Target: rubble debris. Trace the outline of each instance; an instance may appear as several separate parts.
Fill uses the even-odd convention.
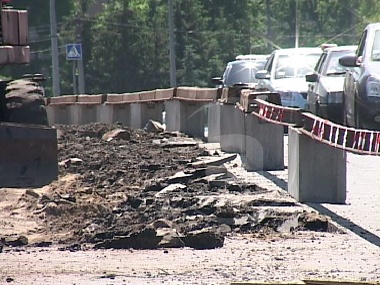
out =
[[[119,248],[142,249],[177,247],[190,247],[198,249],[205,249],[222,247],[226,236],[234,233],[275,235],[304,230],[327,231],[331,229],[330,222],[326,217],[308,213],[285,192],[272,191],[238,181],[229,173],[223,163],[232,159],[235,155],[224,155],[215,151],[209,152],[201,147],[199,142],[177,133],[158,133],[132,129],[119,125],[109,125],[97,123],[83,126],[54,126],[60,131],[59,144],[60,178],[40,191],[24,193],[16,207],[22,207],[30,212],[40,226],[39,232],[45,234],[43,242],[48,242],[73,245],[61,250],[80,250],[85,245],[90,245],[96,248]],[[109,139],[105,134],[127,134],[128,139]]]
[[[201,230],[189,232],[187,236],[185,237],[184,238],[184,242],[186,246],[196,249],[212,249],[222,247],[224,242],[224,236],[212,230],[207,229],[203,229]]]
[[[114,129],[114,130],[107,132],[106,133],[102,135],[102,139],[106,141],[110,141],[114,139],[130,140],[130,136],[131,138],[130,132],[124,129]]]
[[[148,132],[159,133],[160,133],[164,132],[164,128],[162,124],[158,122],[153,120],[149,120],[147,124],[145,125],[144,130]]]

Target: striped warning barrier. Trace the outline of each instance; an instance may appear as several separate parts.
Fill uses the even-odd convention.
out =
[[[376,155],[380,155],[380,132],[376,131],[352,128],[340,125],[301,110],[297,108],[289,108],[274,104],[261,99],[254,99],[255,107],[252,113],[258,117],[269,122],[282,125],[297,127],[299,131],[309,136],[313,139],[337,148],[359,154]]]
[[[361,154],[376,155],[380,155],[380,132],[376,131],[351,128],[339,125],[327,120],[321,118],[309,113],[302,113],[303,121],[303,125],[300,131],[305,134],[308,135],[314,139],[330,145],[334,147]]]
[[[266,101],[262,99],[254,99],[254,105],[252,113],[260,118],[270,122],[287,126],[300,126],[302,123],[302,110],[297,108],[284,107],[280,105],[271,103]]]

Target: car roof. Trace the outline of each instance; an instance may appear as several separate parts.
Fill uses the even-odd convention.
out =
[[[228,65],[237,65],[241,64],[242,65],[247,64],[251,64],[257,62],[259,62],[266,63],[267,59],[268,58],[262,57],[264,58],[256,59],[241,59],[228,62]]]
[[[380,22],[375,22],[377,23],[371,23],[367,25],[367,28],[374,29],[380,29]]]
[[[347,45],[345,46],[339,46],[327,48],[325,49],[327,52],[342,51],[356,51],[357,47],[357,45]]]
[[[259,60],[266,59],[270,56],[267,54],[242,54],[235,57],[235,60]]]
[[[322,53],[322,49],[318,47],[302,47],[298,48],[289,48],[279,49],[272,52],[280,55],[297,54],[304,54],[314,52],[318,53]]]

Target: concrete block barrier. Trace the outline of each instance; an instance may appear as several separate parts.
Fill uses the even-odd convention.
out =
[[[104,93],[99,95],[78,95],[77,101],[73,107],[72,105],[73,111],[73,120],[74,124],[81,125],[101,121],[101,117],[102,105],[105,101],[107,97]]]
[[[124,101],[124,94],[107,94],[106,100],[100,108],[100,122],[104,123],[111,124],[118,122],[126,126],[130,126],[131,115],[130,106],[131,103]]]
[[[204,138],[205,134],[205,128],[207,120],[207,103],[190,101],[185,99],[186,100],[177,100],[165,101],[166,121],[166,130],[171,131],[177,131],[182,132],[194,137],[200,138]]]
[[[245,114],[245,152],[244,166],[246,170],[253,171],[284,170],[284,131],[282,125],[273,124],[260,119],[252,114]]]
[[[156,91],[154,90],[150,91],[147,91],[139,92],[139,97],[140,95],[139,101],[142,102],[154,102],[156,98]]]
[[[175,88],[170,88],[166,89],[156,89],[155,92],[155,100],[158,101],[163,101],[172,100],[174,96],[175,90]]]
[[[162,120],[162,113],[164,110],[164,102],[151,102],[147,101],[145,102],[143,101],[138,103],[132,103],[130,109],[131,114],[130,125],[131,128],[139,129],[143,129],[150,120],[159,121],[161,124]]]
[[[62,95],[64,96],[55,97],[51,97],[50,99],[50,103],[48,104],[58,104],[62,105],[67,104],[75,104],[77,101],[78,96],[76,95]]]
[[[194,101],[197,99],[197,93],[199,88],[195,87],[177,87],[176,90],[175,99],[181,100]]]
[[[172,100],[168,101],[165,101],[164,106],[165,111],[166,113],[165,118],[166,130],[169,131],[176,131],[183,132],[186,128],[186,123],[185,116],[186,118],[185,104],[181,104],[181,101],[177,100]]]
[[[218,102],[214,102],[216,103],[209,103],[208,106],[208,118],[207,122],[208,132],[208,136],[207,138],[209,143],[220,143],[221,141],[221,107],[222,103]]]
[[[13,9],[6,9],[1,11],[1,17],[0,17],[2,29],[2,44],[17,46],[20,45],[19,38],[19,19],[18,21],[19,14],[17,10]]]
[[[312,138],[302,133],[296,128],[289,127],[289,131],[288,178],[288,191],[297,201],[302,202],[327,203],[345,203],[346,197],[346,152],[342,150],[312,139]]]
[[[52,97],[48,101],[48,103],[46,107],[48,116],[48,120],[50,125],[59,124],[72,124],[74,123],[73,119],[74,115],[74,109],[73,107],[77,101],[77,95],[64,95],[66,96]]]
[[[166,119],[166,129],[169,131],[178,131],[183,132],[191,136],[201,138],[205,138],[205,127],[207,126],[209,105],[210,102],[215,102],[217,97],[218,92],[218,88],[208,88],[186,87],[177,87],[174,93],[173,102],[165,101]]]
[[[101,94],[97,95],[78,95],[76,104],[94,105],[98,105],[102,104],[106,101],[107,97],[107,95],[105,94]]]
[[[221,102],[226,103],[234,104],[238,102],[240,102],[240,96],[242,88],[237,86],[238,87],[234,87],[224,88],[223,89],[221,93]]]
[[[128,103],[135,103],[140,101],[140,93],[124,93],[123,96],[123,102]]]
[[[220,146],[222,151],[227,152],[232,152],[241,154],[245,154],[245,116],[244,112],[239,109],[235,104],[230,104],[222,103],[221,106],[220,115],[221,119],[220,124]]]
[[[217,99],[218,92],[218,88],[199,88],[196,93],[196,100],[198,101],[202,101],[207,102],[216,101]]]

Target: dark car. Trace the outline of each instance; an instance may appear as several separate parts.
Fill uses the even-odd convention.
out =
[[[263,69],[267,59],[268,55],[238,55],[234,61],[228,62],[224,71],[222,77],[215,77],[212,79],[213,83],[220,87],[230,87],[238,85],[239,86],[246,86],[250,88],[254,88],[257,84],[257,80],[255,77],[255,73],[259,70]]]
[[[345,125],[357,128],[364,128],[380,130],[380,23],[372,23],[367,26],[362,34],[356,53],[353,55],[348,55],[344,56],[339,59],[340,64],[347,67],[354,67],[347,71],[344,82],[343,95],[343,118]]]
[[[344,78],[347,68],[343,66],[339,63],[339,58],[348,54],[354,54],[358,46],[340,46],[338,47],[333,47],[325,48],[322,53],[313,73],[306,74],[306,80],[309,84],[307,96],[307,102],[306,109],[312,113],[316,114],[316,115],[338,123],[342,123],[342,109],[343,111],[342,101]]]

